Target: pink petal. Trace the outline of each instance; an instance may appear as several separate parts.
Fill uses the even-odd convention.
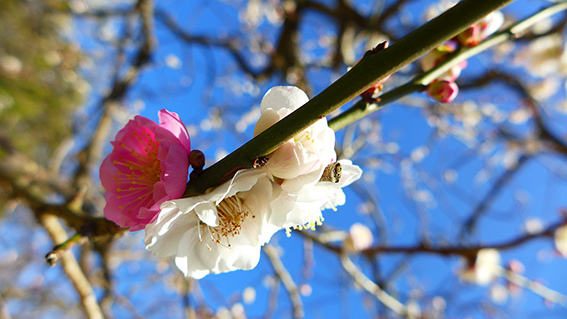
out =
[[[171,132],[183,145],[187,151],[187,152],[191,152],[191,147],[190,138],[187,130],[185,126],[179,117],[177,113],[167,111],[165,108],[159,111],[160,126]]]

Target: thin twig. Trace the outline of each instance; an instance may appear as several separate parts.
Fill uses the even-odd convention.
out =
[[[297,286],[293,280],[291,276],[281,261],[278,255],[277,251],[272,245],[267,244],[262,247],[264,251],[268,257],[277,275],[281,280],[289,294],[290,298],[292,302],[294,313],[294,318],[304,318],[303,304]]]
[[[52,266],[54,266],[64,253],[73,247],[77,245],[81,245],[87,241],[85,237],[77,233],[62,243],[55,246],[51,252],[46,255],[46,261]]]
[[[540,282],[531,280],[517,273],[508,270],[500,266],[499,274],[504,278],[511,283],[520,287],[527,289],[540,296],[546,300],[563,306],[567,306],[567,296],[564,295],[547,287]]]
[[[104,318],[103,314],[90,283],[85,275],[82,271],[77,261],[72,253],[66,252],[61,255],[61,262],[64,272],[71,281],[80,298],[82,306],[86,316],[90,319],[100,319]],[[65,231],[57,218],[51,215],[44,214],[39,216],[40,221],[54,242],[64,242],[67,240]]]
[[[368,292],[374,295],[382,304],[396,313],[404,317],[413,318],[410,317],[406,308],[402,303],[384,291],[376,284],[366,276],[362,272],[350,259],[347,254],[341,252],[340,256],[341,262],[343,267],[355,281],[359,285],[363,288]]]

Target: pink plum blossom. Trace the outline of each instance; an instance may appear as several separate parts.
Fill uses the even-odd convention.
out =
[[[102,184],[106,191],[106,205],[104,209],[105,217],[123,227],[135,231],[143,229],[149,223],[155,220],[160,211],[160,205],[166,201],[180,198],[184,193],[188,176],[189,156],[191,144],[187,130],[177,114],[164,109],[159,112],[160,124],[141,116],[137,116],[128,122],[124,128],[118,132],[115,140],[111,143],[114,147],[113,151],[109,154],[103,162],[100,169],[100,176]]]
[[[458,87],[456,83],[452,81],[442,80],[436,80],[427,87],[427,94],[434,99],[442,103],[449,103],[453,101],[456,97],[458,93]]]

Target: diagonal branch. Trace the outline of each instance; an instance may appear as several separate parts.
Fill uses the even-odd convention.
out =
[[[460,235],[462,239],[467,235],[469,235],[473,232],[478,220],[486,211],[491,205],[494,200],[497,199],[500,193],[510,181],[528,161],[532,157],[524,154],[523,153],[518,160],[515,166],[505,171],[496,181],[489,190],[484,198],[480,200],[478,204],[464,223]]]
[[[408,318],[416,318],[409,314],[405,306],[399,301],[384,291],[375,283],[366,276],[364,274],[350,259],[347,254],[341,253],[340,256],[341,262],[344,269],[354,280],[354,281],[368,292],[372,294],[385,306],[401,316]]]
[[[285,142],[323,117],[359,95],[379,80],[396,71],[415,60],[420,56],[454,36],[489,13],[513,1],[514,0],[487,0],[480,2],[476,0],[463,0],[451,9],[412,32],[385,50],[368,54],[355,66],[348,72],[307,103],[218,162],[204,171],[198,178],[189,182],[184,197],[202,193],[208,188],[219,185],[231,178],[239,169],[251,168],[255,159],[266,155],[272,152]]]

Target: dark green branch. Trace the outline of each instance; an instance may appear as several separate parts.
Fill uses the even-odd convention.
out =
[[[411,93],[423,90],[430,83],[459,63],[492,47],[504,42],[518,37],[521,33],[534,24],[556,13],[563,11],[567,9],[567,0],[547,8],[488,38],[475,47],[465,48],[461,50],[429,71],[416,77],[409,82],[401,86],[381,95],[376,103],[372,103],[362,100],[343,113],[329,121],[329,126],[336,131],[396,100]]]
[[[185,196],[203,193],[207,188],[219,185],[232,177],[237,170],[252,167],[254,159],[271,153],[286,141],[336,109],[359,95],[379,80],[395,72],[445,41],[453,37],[491,12],[513,2],[513,0],[463,0],[452,8],[401,39],[386,50],[367,54],[357,65],[322,92],[300,108],[206,170],[198,178],[189,182],[186,189]]]

